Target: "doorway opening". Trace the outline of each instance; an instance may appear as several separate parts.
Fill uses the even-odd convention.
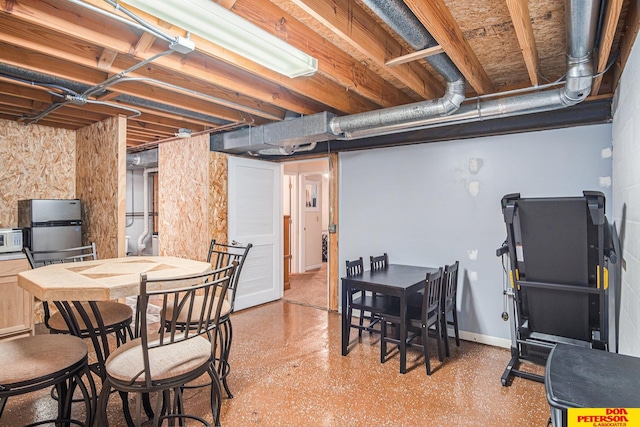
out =
[[[329,259],[328,240],[329,216],[329,161],[324,159],[286,163],[283,169],[283,187],[284,255],[284,299],[291,302],[325,309],[329,309],[328,294],[328,263]]]

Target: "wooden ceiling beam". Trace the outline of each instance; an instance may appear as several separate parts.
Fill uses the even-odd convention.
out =
[[[91,86],[104,82],[108,76],[102,72],[91,70],[84,66],[73,64],[59,58],[55,51],[56,57],[48,57],[49,50],[43,45],[37,46],[33,43],[29,43],[22,46],[7,46],[0,49],[0,58],[3,62],[21,67],[28,66],[30,70],[45,74],[54,73],[55,76],[72,80],[76,82]],[[240,111],[214,103],[210,99],[204,100],[188,92],[178,92],[165,87],[159,88],[152,85],[138,84],[125,84],[113,85],[109,90],[145,99],[162,104],[170,100],[172,105],[177,105],[184,109],[221,118],[232,122],[241,121],[248,121],[258,123],[266,123],[266,121]],[[114,64],[113,70],[118,72],[123,69]],[[27,50],[35,47],[39,51],[33,52]],[[132,73],[129,77],[136,77],[136,73]],[[115,59],[117,63],[121,59]]]
[[[49,33],[46,38],[38,37],[36,30],[19,25],[15,22],[8,22],[0,28],[0,39],[15,46],[37,52],[43,56],[37,62],[38,72],[49,74],[56,72],[60,78],[67,74],[60,67],[67,63],[81,65],[89,69],[93,68],[98,73],[91,73],[95,76],[92,80],[82,79],[89,84],[101,83],[110,76],[102,70],[97,70],[95,57],[99,56],[99,52],[79,43],[72,43],[61,35],[54,33]],[[207,99],[209,103],[220,105],[221,118],[235,121],[238,117],[229,117],[225,110],[225,104],[232,104],[239,110],[244,111],[248,114],[264,117],[270,120],[279,120],[284,117],[285,111],[281,108],[240,95],[236,92],[207,83],[202,79],[197,80],[186,76],[178,75],[161,67],[151,64],[127,75],[127,77],[135,77],[141,74],[158,79],[160,75],[165,76],[165,80],[185,90],[172,89],[177,92],[194,94],[198,92],[207,93],[215,93],[219,101]],[[118,73],[137,63],[129,56],[124,54],[121,58],[116,57],[111,65],[111,73]],[[215,116],[217,107],[210,104],[209,113]],[[125,62],[125,58],[129,58],[125,66],[118,68],[116,64]],[[167,98],[155,100],[161,103]]]
[[[204,67],[192,68],[194,55],[192,53],[185,55],[170,55],[157,59],[154,63],[170,68],[174,72],[187,74],[208,81],[214,81],[219,85],[268,103],[273,103],[282,108],[301,114],[311,114],[325,110],[330,110],[350,114],[366,111],[380,107],[380,105],[367,99],[355,91],[345,92],[344,87],[319,73],[311,77],[289,78],[251,61],[226,49],[212,43],[192,33],[189,38],[196,43],[196,51],[209,58]],[[286,103],[293,94],[305,95],[329,108],[317,107],[312,110],[301,111],[300,106],[306,105],[299,98]],[[136,14],[148,22],[160,26],[164,25],[164,21],[136,9]],[[173,26],[168,32],[174,35],[186,36],[186,31]],[[105,46],[112,46],[101,41],[106,36],[99,34],[89,40]],[[101,0],[86,0],[86,2],[104,9],[106,4]],[[82,27],[84,21],[75,19],[71,22]],[[223,62],[228,67],[217,67],[215,61]],[[152,55],[140,53],[140,58],[145,59]],[[280,19],[280,24],[286,27],[286,20]],[[273,32],[273,27],[267,27],[267,30]],[[221,73],[220,70],[230,70],[226,73]],[[261,21],[265,17],[261,14]]]
[[[444,49],[439,45],[417,51],[394,59],[390,60],[385,63],[386,66],[394,66],[417,60],[423,59],[430,56],[442,53],[444,53]]]
[[[602,74],[606,68],[608,59],[611,52],[611,48],[613,44],[618,23],[623,4],[623,0],[610,0],[606,2],[605,15],[601,32],[600,45],[598,48],[598,54],[596,68],[596,74],[600,74],[594,79],[592,87],[591,95],[596,95],[599,93],[603,78]]]
[[[16,97],[34,100],[38,100],[42,102],[49,103],[53,102],[55,97],[49,93],[43,88],[22,83],[17,83],[9,79],[0,78],[0,94],[7,94]]]
[[[71,104],[67,104],[62,107],[47,115],[46,118],[53,121],[57,120],[75,124],[82,126],[106,119],[110,115],[101,114],[82,110],[79,106],[75,106]],[[0,95],[0,104],[6,109],[12,108],[23,113],[25,116],[32,116],[39,113],[42,109],[43,105],[38,101],[31,101],[5,95]]]
[[[137,57],[142,53],[147,52],[156,39],[156,37],[150,33],[146,32],[141,35],[141,36],[132,48],[131,54]]]
[[[236,0],[214,0],[215,2],[224,7],[228,9],[231,9],[234,5],[236,2]]]
[[[167,113],[163,114],[157,110],[146,109],[143,107],[137,107],[143,113],[139,116],[133,117],[128,119],[129,124],[135,122],[138,126],[145,127],[156,125],[176,129],[182,127],[186,127],[195,130],[201,130],[205,128],[212,127],[211,123],[205,122],[201,120],[173,115]]]
[[[109,71],[117,55],[117,52],[110,49],[105,48],[98,59],[97,66],[98,69],[106,71]]]
[[[49,104],[54,101],[54,97],[42,89],[38,89],[33,86],[24,86],[13,84],[0,80],[0,94],[8,95],[15,98],[39,101],[44,104]],[[147,111],[143,111],[143,115],[128,120],[135,122],[140,126],[151,128],[165,129],[176,129],[180,127],[185,127],[185,121],[183,121],[151,114]],[[85,106],[78,106],[74,104],[69,104],[64,107],[72,110],[74,114],[89,117],[96,117],[98,121],[122,111],[121,109],[100,104],[91,104],[89,107]],[[192,129],[201,130],[205,129],[205,123],[198,121],[191,120],[189,127]],[[122,104],[128,106],[126,104],[114,101],[114,104]],[[166,114],[170,117],[176,115]]]
[[[410,103],[413,99],[384,79],[373,70],[346,53],[328,41],[316,32],[284,12],[274,4],[267,2],[261,4],[253,0],[239,0],[234,2],[233,12],[242,17],[255,23],[264,30],[270,32],[294,46],[308,53],[318,60],[318,73],[361,95],[383,107],[387,107]]]
[[[394,67],[386,67],[385,63],[389,60],[410,53],[388,34],[384,28],[353,0],[270,0],[285,9],[287,3],[294,4],[307,15],[316,21],[366,57],[370,58],[379,70],[388,74],[417,95],[421,99],[431,99],[441,97],[444,91],[444,86],[422,66],[416,63],[409,63]]]
[[[75,125],[71,125],[67,123],[50,121],[51,120],[44,120],[44,119],[40,121],[39,120],[38,125],[47,126],[55,128],[60,128],[70,130],[76,130],[79,128]],[[0,118],[11,120],[15,121],[15,115],[3,113],[0,109]]]
[[[492,93],[494,89],[491,81],[478,59],[463,35],[458,25],[443,0],[404,0],[407,5],[439,44],[445,51],[449,57],[476,92],[478,95]]]
[[[539,62],[528,5],[528,0],[505,0],[509,11],[527,70],[531,84],[538,87],[539,81],[538,76]]]
[[[47,39],[54,38],[61,43],[60,50],[72,39],[76,40],[75,45],[82,49],[89,45],[96,45],[110,48],[124,55],[128,55],[140,37],[128,27],[82,9],[82,15],[53,5],[48,0],[25,0],[16,4],[11,13],[11,21],[18,19],[34,26],[32,33],[42,33]],[[275,104],[282,108],[302,114],[311,114],[318,111],[318,103],[313,103],[313,108],[304,108],[309,102],[301,102],[301,98],[293,96],[295,92],[285,90],[277,85],[269,85],[242,71],[229,66],[224,67],[211,61],[199,60],[193,52],[187,55],[174,54],[156,59],[153,64],[166,68],[169,72],[206,82],[212,82],[230,92],[240,94],[258,100],[266,105]],[[310,86],[316,93],[324,92],[323,98],[327,101],[337,101],[339,109],[351,108],[348,104],[349,97],[337,96],[342,90],[331,90],[334,83],[325,84],[320,78],[316,88]],[[158,49],[139,52],[139,59],[147,59],[158,53]],[[107,3],[93,0],[94,6],[104,8]],[[368,107],[360,105],[356,112]]]
[[[164,130],[160,131],[154,130],[153,131],[138,127],[134,126],[127,126],[127,137],[132,136],[152,136],[162,138],[170,137],[175,135],[176,131]]]
[[[623,34],[620,40],[619,46],[620,54],[615,65],[614,76],[614,88],[617,87],[617,83],[620,78],[635,42],[637,35],[640,30],[640,5],[638,1],[630,1],[626,15]]]

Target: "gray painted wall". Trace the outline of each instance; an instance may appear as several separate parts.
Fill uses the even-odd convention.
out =
[[[619,352],[640,357],[640,166],[640,101],[640,81],[637,76],[640,69],[640,49],[636,42],[626,63],[614,100],[614,123],[612,132],[614,149],[613,164],[613,218],[620,236],[622,251],[622,272]]]
[[[581,196],[583,190],[603,191],[610,206],[611,146],[611,124],[584,127],[391,148],[340,153],[339,226],[339,266],[343,277],[345,260],[388,252],[391,263],[438,266],[459,260],[461,268],[458,297],[460,327],[466,332],[466,338],[497,345],[509,345],[509,324],[500,318],[504,308],[503,287],[504,277],[501,259],[496,257],[495,252],[505,239],[506,233],[500,203],[502,197],[509,193],[521,193],[522,197]]]

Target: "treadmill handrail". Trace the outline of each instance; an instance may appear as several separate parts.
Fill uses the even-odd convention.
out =
[[[516,286],[534,288],[548,289],[550,290],[567,291],[579,293],[596,294],[600,293],[604,290],[594,287],[587,287],[583,285],[570,285],[553,283],[543,282],[534,282],[522,280],[516,280]]]

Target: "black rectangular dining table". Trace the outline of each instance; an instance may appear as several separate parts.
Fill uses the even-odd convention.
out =
[[[400,341],[399,345],[400,359],[400,373],[406,373],[406,348],[407,328],[406,324],[407,298],[412,294],[419,292],[424,286],[427,273],[438,272],[437,268],[418,266],[391,264],[386,268],[374,271],[368,270],[356,275],[342,278],[342,355],[346,356],[348,352],[350,325],[347,294],[353,289],[358,289],[396,297],[400,299]]]

